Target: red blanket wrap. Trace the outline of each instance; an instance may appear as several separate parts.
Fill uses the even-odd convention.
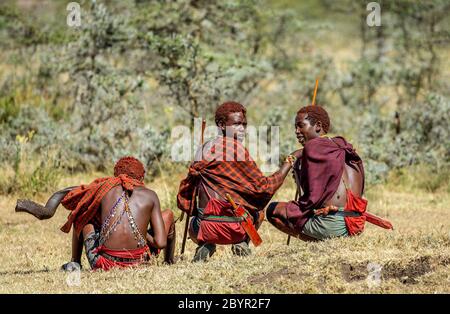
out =
[[[223,197],[228,192],[235,202],[241,206],[251,214],[253,218],[261,212],[281,185],[284,179],[281,173],[277,172],[269,176],[265,176],[251,157],[247,149],[237,140],[227,137],[218,137],[204,144],[202,157],[190,164],[188,176],[180,184],[177,200],[178,208],[183,211],[195,215],[197,189],[200,184],[204,184]],[[198,240],[206,242],[220,244],[232,244],[241,242],[246,238],[246,234],[239,222],[220,222],[203,220],[200,225]],[[203,212],[203,216],[234,216],[231,205],[226,201],[211,198]]]
[[[206,219],[201,221],[198,236],[198,240],[208,243],[223,244],[225,245],[238,243],[243,241],[246,239],[247,235],[240,222],[212,221]],[[234,217],[232,205],[227,202],[211,198],[204,210],[203,216],[217,216]]]
[[[137,266],[147,261],[150,254],[148,246],[131,250],[117,250],[109,249],[103,246],[99,246],[94,252],[100,254],[99,258],[93,268],[94,270],[101,269],[107,271],[113,268],[117,267],[121,268]],[[109,259],[101,255],[103,253],[108,254],[108,255],[122,259],[130,259],[130,261],[117,261]]]
[[[353,194],[353,192],[349,189],[347,189],[347,198],[346,205],[344,209],[346,211],[352,211],[357,212],[363,214],[366,210],[368,202],[367,200],[357,196]],[[348,233],[351,236],[359,234],[364,230],[366,219],[365,215],[362,215],[358,217],[344,217]]]
[[[327,138],[318,137],[307,142],[304,147],[302,158],[296,162],[295,170],[300,180],[300,185],[304,193],[298,201],[290,201],[286,207],[288,219],[291,224],[294,225],[297,230],[301,230],[308,219],[314,215],[313,210],[323,207],[325,202],[334,195],[341,181],[345,165],[357,168],[363,177],[363,183],[362,192],[364,192],[364,172],[363,163],[351,144],[346,141],[343,137]],[[350,190],[347,190],[347,198],[346,209],[363,213],[366,209],[367,204],[367,200],[354,195]],[[364,229],[365,217],[345,217],[346,226],[350,235],[360,233]],[[297,164],[301,163],[300,171]]]
[[[73,223],[76,234],[79,236],[84,226],[93,220],[96,215],[100,216],[100,211],[99,210],[103,197],[113,188],[120,185],[126,190],[132,191],[135,186],[144,186],[143,182],[134,179],[124,174],[122,174],[116,177],[109,177],[96,179],[88,185],[82,185],[69,192],[63,199],[61,203],[64,207],[71,211],[65,224],[60,228],[63,232],[68,233]]]
[[[284,179],[281,173],[276,173],[270,176],[265,176],[263,174],[249,154],[248,150],[238,141],[227,137],[219,137],[203,145],[203,160],[193,162],[190,166],[188,175],[180,184],[177,200],[178,208],[183,211],[189,213],[195,208],[195,198],[197,187],[201,181],[224,198],[225,193],[229,193],[236,203],[242,206],[251,213],[263,210],[282,183]]]

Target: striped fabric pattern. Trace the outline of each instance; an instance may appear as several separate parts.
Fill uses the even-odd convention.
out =
[[[116,177],[108,177],[96,179],[88,185],[81,185],[68,193],[60,203],[67,209],[71,211],[65,224],[60,229],[67,234],[71,229],[72,223],[78,236],[84,227],[84,226],[94,219],[99,211],[102,199],[110,190],[116,186],[121,185],[126,190],[132,191],[135,186],[144,186],[143,182],[134,179],[124,174],[122,174]]]
[[[195,161],[190,165],[188,175],[180,184],[179,191],[177,197],[177,204],[179,209],[189,213],[195,199],[195,190],[200,181],[224,197],[225,193],[229,193],[236,203],[240,204],[247,210],[251,212],[263,210],[282,183],[284,179],[281,173],[277,172],[270,176],[265,176],[251,157],[247,149],[237,140],[227,137],[218,137],[203,145],[203,158],[199,161]]]

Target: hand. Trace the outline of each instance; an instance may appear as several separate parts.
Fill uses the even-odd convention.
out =
[[[328,212],[333,212],[338,211],[339,208],[333,205],[332,205],[321,208],[314,211],[314,215],[317,216],[319,215],[326,216],[330,213]]]
[[[150,228],[147,232],[146,236],[147,244],[150,247],[156,247],[155,241],[153,236],[153,232]]]

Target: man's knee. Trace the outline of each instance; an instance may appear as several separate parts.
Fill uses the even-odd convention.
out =
[[[173,210],[167,209],[161,212],[163,220],[168,222],[173,223],[174,219],[174,215],[172,211]]]
[[[276,208],[278,204],[278,202],[273,202],[269,204],[266,210],[266,216],[268,221],[272,223],[273,223],[274,213]]]
[[[95,232],[95,230],[93,224],[87,224],[83,227],[82,232],[83,238],[86,239],[88,235]]]
[[[164,222],[165,228],[167,235],[167,240],[173,239],[175,236],[175,229],[174,216],[173,212],[169,209],[167,209],[162,212],[162,218]]]

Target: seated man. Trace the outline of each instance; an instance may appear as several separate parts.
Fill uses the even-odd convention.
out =
[[[355,235],[361,233],[364,229],[366,218],[364,214],[368,201],[362,198],[364,190],[364,171],[362,161],[351,145],[342,137],[326,138],[330,125],[330,120],[328,114],[322,107],[316,105],[303,107],[298,111],[295,122],[295,131],[297,139],[304,147],[301,158],[294,163],[294,176],[299,189],[303,190],[303,195],[297,200],[289,202],[273,202],[268,206],[267,215],[268,221],[281,231],[304,240],[320,240],[332,237]]]
[[[87,257],[92,269],[99,269],[108,270],[113,267],[124,267],[137,265],[148,260],[152,252],[159,253],[159,249],[165,248],[165,254],[164,259],[166,263],[173,263],[175,243],[175,230],[173,214],[169,209],[161,213],[159,199],[155,192],[145,187],[143,182],[145,171],[141,162],[133,157],[124,157],[117,162],[114,168],[114,177],[100,178],[88,185],[67,188],[55,193],[48,201],[45,207],[29,201],[19,200],[15,211],[24,211],[32,214],[41,219],[47,219],[53,216],[60,203],[71,211],[67,221],[61,230],[67,233],[74,226],[72,241],[72,261],[63,265],[63,270],[69,270],[80,267],[83,244],[83,238]]]
[[[204,261],[215,252],[216,244],[232,245],[232,252],[237,255],[250,255],[249,238],[241,225],[242,217],[234,217],[233,211],[225,196],[228,192],[236,203],[240,205],[249,213],[256,229],[260,226],[264,218],[263,212],[264,208],[281,185],[291,168],[290,162],[286,161],[279,170],[270,176],[264,176],[241,142],[244,138],[247,124],[246,115],[246,110],[240,103],[228,102],[219,106],[215,115],[215,121],[219,131],[218,136],[204,144],[197,154],[195,160],[190,166],[188,176],[181,182],[177,198],[178,206],[181,210],[194,216],[189,227],[189,233],[192,240],[199,245],[193,261]],[[198,206],[196,198],[198,193]],[[294,155],[301,152],[297,151]]]

